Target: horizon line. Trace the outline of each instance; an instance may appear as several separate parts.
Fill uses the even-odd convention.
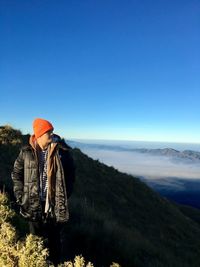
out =
[[[200,141],[199,143],[197,142],[192,142],[180,141],[182,142],[174,141],[163,141],[147,140],[139,140],[123,139],[108,139],[92,138],[64,138],[70,141],[71,139],[71,141],[80,140],[97,141],[114,141],[131,142],[140,142],[157,143],[166,143],[183,144],[191,144],[200,145]]]

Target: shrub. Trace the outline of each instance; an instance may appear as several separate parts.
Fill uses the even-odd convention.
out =
[[[27,236],[25,242],[21,243],[21,245],[18,245],[17,254],[19,259],[18,262],[19,267],[28,267],[26,266],[33,267],[41,266],[43,267],[47,267],[48,265],[46,260],[48,255],[48,251],[47,248],[44,248],[43,242],[41,238],[37,236],[31,234]]]
[[[22,143],[22,134],[20,130],[17,130],[13,128],[9,125],[4,125],[6,126],[0,126],[0,144],[12,144],[14,145]]]
[[[13,210],[10,209],[8,199],[6,195],[0,192],[0,266],[9,267],[49,267],[47,266],[53,267],[54,265],[47,261],[48,253],[48,249],[44,247],[43,241],[40,237],[30,234],[26,236],[25,240],[19,240],[17,235],[16,230],[9,221],[12,219],[15,214]],[[91,262],[86,263],[84,257],[80,256],[75,256],[74,262],[70,261],[64,262],[63,264],[59,264],[59,267],[95,267]],[[112,263],[111,267],[120,267],[117,263]]]
[[[37,266],[44,267],[48,266],[46,261],[48,254],[48,250],[44,247],[42,239],[39,237],[31,235],[28,235],[24,241],[17,240],[17,234],[15,228],[8,221],[16,214],[8,207],[8,197],[4,194],[0,193],[0,266],[11,267],[35,267]]]
[[[85,265],[85,259],[80,255],[81,256],[76,256],[74,260],[74,262],[70,261],[64,262],[64,263],[59,265],[58,267],[94,267],[94,265],[90,262],[87,263],[87,265]]]
[[[13,210],[10,209],[8,205],[8,199],[5,194],[0,193],[0,225],[4,222],[8,221],[10,219],[14,216],[14,214]]]
[[[73,263],[72,261],[65,262],[62,264],[58,265],[58,267],[94,267],[94,265],[90,262],[89,261],[86,265],[85,260],[82,256],[81,254],[80,256],[76,256]],[[113,262],[111,266],[110,264],[110,267],[120,267],[120,265],[116,263]]]
[[[17,256],[17,252],[15,244],[16,238],[16,234],[15,230],[9,223],[5,222],[1,224],[0,231],[0,266],[4,266],[9,267],[17,266],[18,257]]]

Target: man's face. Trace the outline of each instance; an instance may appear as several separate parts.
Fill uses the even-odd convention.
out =
[[[47,132],[38,138],[39,141],[44,147],[49,145],[52,141],[53,131],[49,131]]]

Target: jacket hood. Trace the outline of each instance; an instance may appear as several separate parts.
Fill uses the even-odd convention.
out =
[[[53,153],[58,144],[57,139],[56,137],[55,139],[53,135],[52,141],[48,147],[49,151],[49,155],[50,157]],[[37,142],[35,135],[31,135],[29,139],[29,143],[31,147],[35,150],[37,150],[38,145]]]
[[[30,144],[32,148],[36,150],[37,142],[35,136],[36,135],[31,135],[29,139],[29,144]]]

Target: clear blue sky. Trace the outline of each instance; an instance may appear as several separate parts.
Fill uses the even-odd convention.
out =
[[[118,0],[37,0],[0,0],[0,125],[10,124],[24,132],[32,133],[32,122],[34,118],[41,117],[50,120],[54,125],[57,133],[68,138],[81,138],[166,141],[200,142],[200,10],[200,0],[131,0],[124,1]]]

